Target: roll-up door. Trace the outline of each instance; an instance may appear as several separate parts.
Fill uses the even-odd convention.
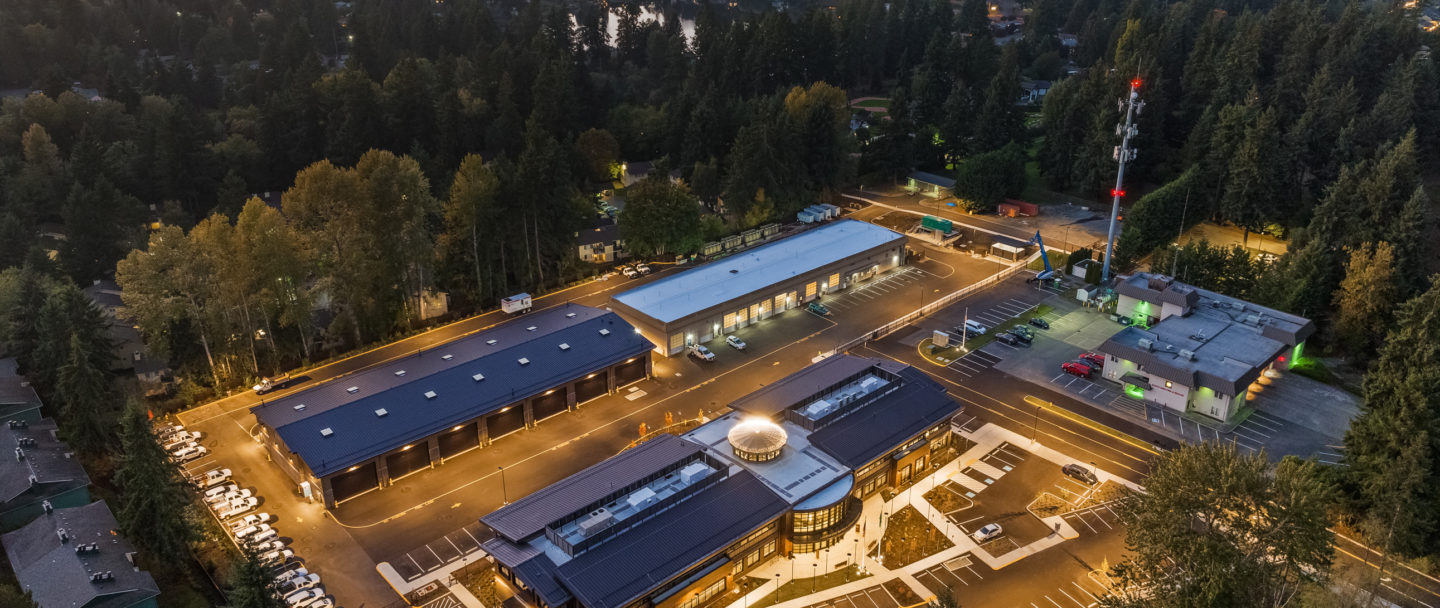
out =
[[[737,327],[743,327],[747,325],[748,317],[748,309],[742,308],[736,312],[736,321]]]
[[[624,386],[642,379],[645,377],[645,360],[642,356],[631,362],[615,367],[616,381],[616,386]]]
[[[488,436],[492,441],[506,434],[519,430],[524,427],[525,419],[523,404],[516,404],[486,418]]]
[[[828,290],[832,291],[840,289],[840,273],[836,272],[831,275],[828,281]]]
[[[416,443],[410,449],[388,455],[386,461],[389,479],[394,480],[402,477],[408,474],[428,467],[430,463],[430,457],[428,445],[424,443]]]
[[[533,420],[539,421],[567,410],[567,395],[565,389],[559,388],[552,393],[535,398],[532,402]]]
[[[808,301],[812,299],[816,296],[817,290],[817,282],[813,281],[806,285],[805,290],[805,300]]]
[[[478,424],[473,422],[440,435],[437,439],[440,454],[442,458],[449,458],[479,445]]]
[[[590,377],[576,382],[575,387],[577,403],[583,403],[592,399],[605,395],[608,391],[608,370],[603,370]]]
[[[342,502],[378,487],[378,476],[376,467],[374,462],[369,462],[351,471],[338,474],[331,478],[331,488],[336,503]]]
[[[724,331],[729,332],[734,330],[737,321],[737,317],[735,313],[728,313],[724,315],[723,321]]]

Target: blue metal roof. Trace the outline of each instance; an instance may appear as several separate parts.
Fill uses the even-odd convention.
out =
[[[568,304],[518,317],[499,326],[251,408],[257,419],[276,431],[290,449],[297,453],[317,476],[325,476],[475,418],[613,364],[647,353],[653,346],[615,313],[578,305]]]
[[[587,608],[619,608],[652,591],[787,511],[788,503],[772,492],[749,471],[741,471],[662,512],[653,518],[558,567],[557,574],[562,584]]]
[[[899,389],[813,432],[809,438],[810,442],[852,469],[859,468],[899,446],[909,438],[946,419],[960,408],[946,393],[943,387],[919,370],[907,367],[899,372],[904,382]]]

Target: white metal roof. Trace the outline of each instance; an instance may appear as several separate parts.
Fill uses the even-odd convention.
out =
[[[759,291],[788,279],[809,273],[829,264],[904,238],[902,234],[870,223],[844,219],[650,283],[614,296],[615,300],[659,321],[668,323],[731,300]]]

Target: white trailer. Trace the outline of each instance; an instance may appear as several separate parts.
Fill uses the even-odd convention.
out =
[[[502,299],[501,307],[504,312],[512,314],[527,312],[532,307],[532,298],[530,294],[526,293],[522,293]]]

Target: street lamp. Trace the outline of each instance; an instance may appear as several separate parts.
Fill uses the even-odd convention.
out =
[[[501,479],[502,485],[502,499],[504,505],[508,505],[508,490],[506,486],[503,466],[497,466]]]
[[[827,573],[827,575],[830,570],[829,565],[829,557],[830,549],[826,548],[824,551],[825,555],[825,562]]]
[[[781,587],[781,583],[780,579],[781,575],[778,571],[775,576],[777,590],[776,591],[776,601],[779,602],[781,597],[780,594]]]
[[[818,577],[818,563],[812,563],[812,593],[816,592],[816,584]]]
[[[849,578],[849,567],[853,565],[853,554],[848,552],[847,553],[847,570],[845,578],[847,582]]]

